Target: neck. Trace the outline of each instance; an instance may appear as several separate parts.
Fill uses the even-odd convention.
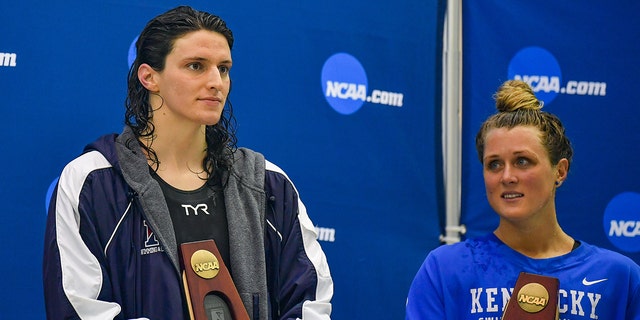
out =
[[[156,127],[153,140],[147,140],[142,142],[154,150],[159,164],[155,164],[148,155],[148,162],[152,167],[157,166],[157,174],[164,180],[171,185],[179,189],[186,190],[193,190],[201,187],[204,183],[208,176],[203,167],[203,161],[206,156],[205,126],[202,126],[189,131],[184,130],[180,131],[176,130],[170,132],[166,130],[160,130]]]
[[[511,248],[520,253],[531,258],[548,258],[560,256],[568,253],[572,250],[574,243],[574,239],[564,232],[556,221],[551,224],[528,227],[519,226],[502,221],[494,233],[498,238]]]

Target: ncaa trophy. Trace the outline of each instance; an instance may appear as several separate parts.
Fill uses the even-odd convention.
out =
[[[557,320],[559,317],[558,303],[559,281],[557,278],[523,272],[521,272],[516,282],[513,293],[504,311],[502,319],[505,320]]]
[[[211,240],[198,241],[181,244],[181,261],[184,289],[191,320],[249,320],[248,314],[238,293],[234,283],[226,266],[220,257],[215,241]]]

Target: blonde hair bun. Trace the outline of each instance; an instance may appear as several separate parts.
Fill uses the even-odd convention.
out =
[[[521,109],[527,109],[538,110],[542,108],[543,102],[538,100],[530,85],[521,80],[508,80],[502,84],[496,93],[493,95],[496,102],[496,107],[499,112],[512,112]]]

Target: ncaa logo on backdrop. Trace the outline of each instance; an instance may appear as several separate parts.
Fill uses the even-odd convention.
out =
[[[625,192],[616,196],[610,201],[605,210],[603,218],[604,231],[611,243],[619,249],[628,252],[640,252],[640,194],[632,192]]]
[[[404,94],[375,89],[368,96],[368,81],[366,71],[360,62],[352,55],[345,53],[336,53],[327,59],[323,66],[321,73],[321,77],[322,89],[326,100],[331,107],[340,114],[348,115],[356,112],[363,106],[365,102],[396,107],[402,107]]]
[[[508,68],[508,79],[524,80],[532,87],[538,99],[548,103],[554,100],[558,94],[590,96],[606,96],[607,83],[605,82],[578,80],[568,80],[563,83],[563,77],[560,65],[555,57],[550,52],[543,48],[533,46],[524,48],[517,52],[510,61]]]

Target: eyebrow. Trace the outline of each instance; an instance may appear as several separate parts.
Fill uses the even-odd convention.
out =
[[[535,155],[535,153],[527,150],[520,150],[522,151],[517,151],[512,154],[519,156],[525,155],[523,156],[528,156],[530,157]]]
[[[519,156],[524,156],[522,155],[528,156],[532,156],[534,153],[531,152],[526,150],[520,150],[512,153],[512,155]],[[483,158],[483,161],[492,159],[501,158],[499,155],[495,154],[490,154],[492,155],[488,155]]]
[[[482,158],[482,163],[485,163],[490,160],[496,159],[500,158],[496,156],[487,156]]]
[[[210,59],[202,57],[194,56],[192,57],[188,57],[181,59],[184,61],[211,61]],[[222,61],[221,62],[221,63],[228,64],[232,64],[232,60],[231,59],[227,59]]]

